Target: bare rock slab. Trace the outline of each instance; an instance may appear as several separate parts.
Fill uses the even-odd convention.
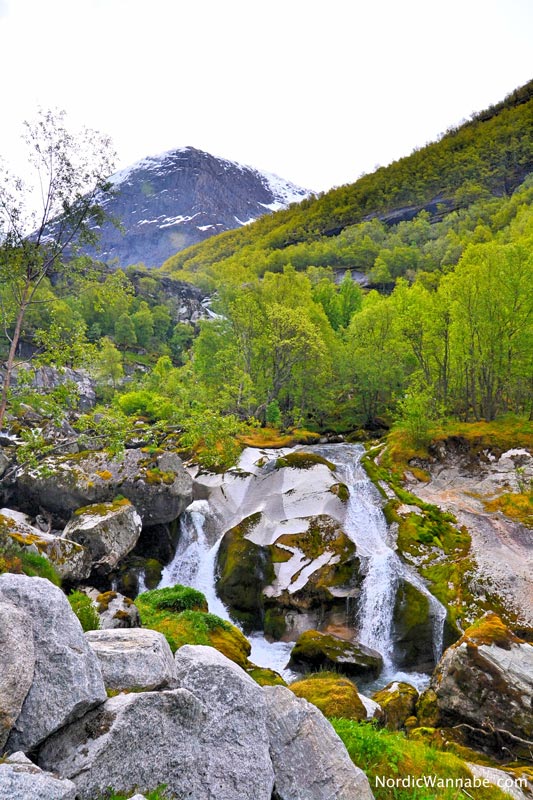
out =
[[[0,599],[8,601],[24,612],[31,620],[36,658],[32,683],[24,701],[22,709],[7,741],[7,751],[12,752],[19,750],[27,752],[32,750],[62,726],[79,717],[107,698],[97,658],[86,641],[80,624],[62,591],[45,579],[5,573],[0,576]]]
[[[57,776],[43,771],[29,760],[23,753],[19,752],[12,755],[7,761],[0,763],[0,798],[12,800],[76,800],[76,785],[70,781],[61,779]]]
[[[162,634],[148,629],[135,628],[131,629],[114,629],[90,631],[84,635],[99,660],[106,689],[117,691],[142,689],[148,691],[166,688],[173,688],[176,684],[174,658],[166,639]]]
[[[32,623],[25,611],[0,597],[0,753],[3,751],[7,738],[21,711],[23,703],[32,684],[35,664],[35,655],[32,631]]]
[[[296,697],[290,690],[280,686],[263,688],[268,710],[268,723],[271,756],[275,774],[275,793],[280,800],[373,800],[373,795],[366,774],[352,763],[344,745],[327,720],[319,710],[302,698]]]

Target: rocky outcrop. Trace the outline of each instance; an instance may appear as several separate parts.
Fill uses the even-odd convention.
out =
[[[101,630],[138,628],[141,624],[138,609],[131,599],[115,591],[100,592],[96,589],[88,588],[84,588],[85,593],[92,599],[98,613]]]
[[[35,369],[29,386],[40,393],[46,394],[60,386],[67,384],[74,386],[78,399],[78,406],[81,412],[88,411],[96,404],[96,386],[94,381],[85,370],[66,367],[58,368],[51,366],[42,366]],[[16,385],[19,369],[15,367],[11,381]],[[23,366],[21,369],[26,379],[27,372]]]
[[[394,681],[372,695],[372,700],[378,704],[382,711],[381,718],[386,727],[392,730],[401,730],[405,725],[406,720],[415,715],[417,702],[419,696],[418,691],[414,687],[407,683]]]
[[[0,596],[0,753],[2,753],[9,734],[21,711],[23,703],[32,684],[35,665],[35,654],[31,619],[25,611]]]
[[[533,737],[533,646],[516,637],[495,614],[488,613],[464,633],[461,639],[447,650],[436,668],[428,691],[422,695],[419,705],[418,716],[421,724],[435,723],[444,726],[460,726],[462,731],[471,742],[488,749],[498,750],[497,742],[519,755],[521,747],[531,750]]]
[[[93,568],[100,574],[108,574],[118,563],[121,559],[135,547],[141,533],[142,523],[141,517],[128,500],[124,499],[116,501],[91,505],[78,509],[65,528],[62,535],[67,539],[79,543],[90,553]]]
[[[174,453],[147,454],[141,449],[131,449],[125,451],[121,458],[114,458],[104,451],[93,452],[87,451],[74,456],[52,457],[43,460],[38,469],[24,468],[18,478],[19,502],[26,507],[44,507],[67,521],[73,512],[83,506],[110,502],[120,495],[130,500],[146,525],[166,523],[176,519],[192,499],[192,479],[184,468],[181,459]]]
[[[380,673],[383,665],[383,659],[379,653],[361,644],[344,640],[339,637],[310,630],[300,636],[291,652],[290,668],[306,671],[314,671],[322,669],[331,669],[349,675],[375,677]]]
[[[275,796],[281,800],[330,800],[335,797],[344,800],[373,800],[373,794],[365,774],[352,763],[341,741],[321,712],[305,700],[297,697],[283,686],[263,688],[268,710],[268,728],[270,740],[270,752],[275,775]]]
[[[173,655],[164,635],[152,630],[136,628],[128,630],[99,630],[86,632],[85,636],[90,646],[97,656],[99,661],[106,690],[119,691],[149,691],[175,687],[176,681]]]
[[[355,684],[347,678],[334,673],[323,672],[316,675],[301,679],[290,684],[288,688],[298,697],[302,697],[315,706],[327,717],[341,717],[359,721],[367,719],[367,709],[361,700]]]
[[[6,746],[9,753],[18,750],[29,751],[36,747],[58,729],[84,714],[107,697],[97,659],[84,638],[83,631],[64,594],[47,580],[6,573],[0,576],[0,599],[10,602],[25,613],[30,619],[36,658],[32,682],[23,704],[22,709],[10,733]]]
[[[0,541],[7,543],[12,542],[26,550],[39,554],[47,558],[53,565],[60,577],[73,582],[84,580],[90,575],[92,564],[90,551],[80,543],[63,536],[55,536],[29,524],[29,519],[26,515],[19,512],[3,508],[0,512]]]
[[[76,785],[68,780],[61,779],[56,775],[43,771],[21,752],[16,752],[5,761],[0,761],[0,797],[12,800],[76,800]]]

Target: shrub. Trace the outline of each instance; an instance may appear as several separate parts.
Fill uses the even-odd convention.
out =
[[[79,620],[82,626],[84,632],[100,629],[100,624],[99,615],[92,602],[91,598],[82,592],[75,590],[69,594],[68,599],[72,609]]]

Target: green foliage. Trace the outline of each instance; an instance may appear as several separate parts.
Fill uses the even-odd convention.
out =
[[[41,577],[46,579],[57,586],[61,586],[61,579],[57,572],[49,560],[43,556],[33,553],[29,553],[25,549],[6,537],[0,537],[0,574],[4,572],[9,572],[17,574],[24,574],[30,577]]]
[[[72,609],[82,625],[84,632],[100,629],[100,621],[98,612],[89,596],[80,591],[74,590],[67,596]]]
[[[266,424],[275,427],[280,427],[281,423],[281,413],[278,402],[276,400],[272,400],[267,406],[266,411]]]
[[[145,592],[142,596],[144,603],[158,610],[168,610],[177,613],[187,610],[192,610],[207,611],[207,602],[205,596],[201,592],[190,587],[184,586],[178,584],[172,587],[168,587]]]

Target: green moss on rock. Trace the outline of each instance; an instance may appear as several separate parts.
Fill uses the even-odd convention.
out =
[[[353,643],[332,635],[311,630],[305,632],[300,636],[291,652],[290,666],[307,671],[313,671],[323,669],[333,669],[348,675],[356,675],[377,676],[382,668],[383,662],[380,654],[360,644]]]
[[[385,726],[391,730],[399,730],[405,727],[405,721],[415,715],[417,701],[419,696],[417,691],[414,687],[407,683],[401,682],[393,682],[372,695],[372,699],[379,704],[383,711]]]
[[[310,469],[319,464],[327,466],[331,471],[335,471],[335,465],[331,462],[316,453],[311,453],[303,451],[298,451],[276,459],[275,465],[276,469],[286,468],[301,469]]]
[[[340,717],[357,720],[365,720],[367,716],[366,710],[358,695],[357,687],[352,681],[335,673],[323,672],[299,680],[289,685],[289,689],[298,696],[307,700],[318,708],[327,717]]]

